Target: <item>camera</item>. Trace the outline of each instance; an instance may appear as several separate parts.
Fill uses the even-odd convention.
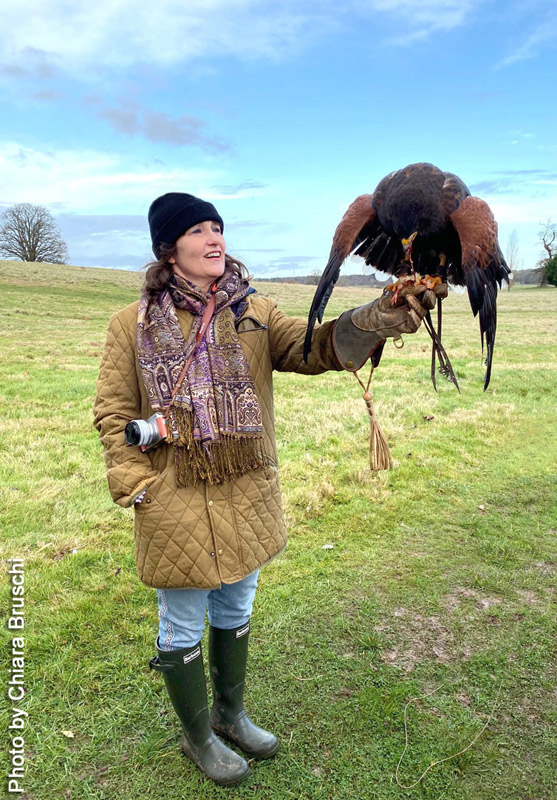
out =
[[[125,428],[125,438],[126,444],[138,446],[142,452],[155,447],[163,441],[166,437],[168,432],[166,419],[164,414],[156,413],[146,420],[137,419],[129,422]]]

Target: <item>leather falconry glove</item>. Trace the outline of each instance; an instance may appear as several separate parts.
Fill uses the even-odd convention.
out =
[[[397,338],[403,334],[416,332],[427,313],[434,308],[437,298],[446,298],[448,289],[447,284],[439,284],[430,290],[423,284],[404,286],[398,293],[395,303],[393,305],[393,292],[385,290],[381,297],[367,304],[345,312],[338,318],[333,329],[333,346],[337,358],[345,369],[353,371],[361,368],[379,346],[385,343],[386,338]]]

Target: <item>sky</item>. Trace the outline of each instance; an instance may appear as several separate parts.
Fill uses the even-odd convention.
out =
[[[489,203],[499,224],[499,241],[505,253],[513,230],[518,243],[517,267],[532,268],[543,253],[537,238],[540,223],[550,217],[557,222],[557,3],[553,0],[302,0],[159,0],[148,3],[137,0],[2,0],[0,11],[0,211],[20,202],[44,205],[53,213],[69,248],[70,264],[137,269],[152,258],[146,214],[153,199],[168,191],[186,191],[213,202],[224,219],[228,252],[244,261],[255,277],[320,273],[326,264],[334,229],[356,195],[372,192],[383,176],[412,162],[427,161],[459,175],[473,192]]]

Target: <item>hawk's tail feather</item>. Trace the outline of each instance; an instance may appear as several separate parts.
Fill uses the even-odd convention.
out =
[[[497,288],[510,272],[505,262],[491,259],[486,270],[474,270],[466,273],[466,282],[471,306],[475,317],[479,313],[479,319],[482,348],[482,353],[487,349],[485,364],[486,368],[484,383],[484,391],[487,389],[490,381],[497,322]]]
[[[345,257],[332,248],[329,259],[316,290],[310,309],[308,317],[308,326],[305,337],[303,353],[304,360],[306,364],[311,347],[312,333],[317,320],[321,323],[324,312],[340,273],[340,268]]]

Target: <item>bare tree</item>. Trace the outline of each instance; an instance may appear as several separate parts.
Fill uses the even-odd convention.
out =
[[[321,277],[321,273],[318,269],[314,269],[309,274],[305,282],[310,285],[318,285]]]
[[[511,232],[508,239],[506,251],[506,260],[509,267],[513,272],[519,267],[519,247],[518,234],[515,227]]]
[[[550,259],[557,254],[557,223],[552,223],[551,218],[548,218],[546,222],[541,224],[540,230],[538,236],[539,241],[547,252],[547,258]]]
[[[31,262],[66,263],[68,256],[67,246],[52,215],[45,207],[26,203],[19,203],[9,208],[0,218],[0,253],[5,256]]]
[[[516,228],[511,231],[508,240],[506,250],[506,260],[513,276],[509,280],[509,289],[516,279],[515,272],[521,267],[522,263],[519,258],[519,247],[518,234]]]
[[[538,235],[538,240],[548,255],[542,258],[539,263],[541,268],[540,282],[540,286],[547,286],[547,278],[546,269],[548,264],[557,254],[557,223],[553,223],[549,217],[545,223],[540,223],[540,229]]]

